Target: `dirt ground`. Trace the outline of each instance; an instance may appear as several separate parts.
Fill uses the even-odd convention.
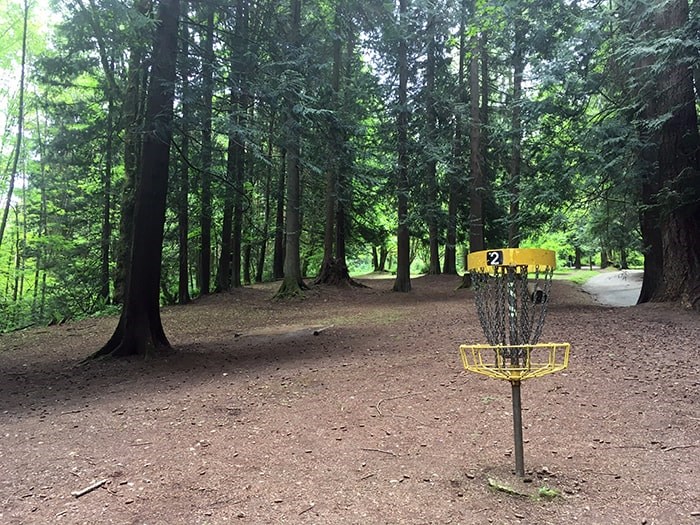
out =
[[[391,293],[392,280],[369,280],[370,289],[313,289],[305,300],[281,303],[270,300],[274,287],[252,287],[163,310],[164,324],[175,350],[167,359],[81,362],[111,336],[116,319],[96,319],[0,336],[0,523],[5,524],[464,524],[700,524],[700,315],[670,306],[603,308],[570,283],[555,281],[542,341],[572,343],[570,369],[522,383],[526,478],[514,476],[512,413],[509,383],[462,371],[458,344],[484,342],[470,291],[457,290],[458,277],[415,278],[411,294]],[[79,497],[72,494],[97,482],[102,486]],[[511,495],[489,484],[516,491]]]

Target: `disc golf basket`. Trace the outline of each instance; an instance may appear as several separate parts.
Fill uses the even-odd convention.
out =
[[[488,344],[460,345],[460,352],[463,365],[466,370],[510,382],[512,387],[513,423],[515,447],[516,475],[524,476],[523,444],[520,383],[527,379],[539,377],[565,369],[568,365],[570,347],[569,343],[539,343],[548,305],[553,273],[556,265],[555,253],[549,249],[507,249],[481,251],[468,254],[467,264],[474,290],[477,313]]]

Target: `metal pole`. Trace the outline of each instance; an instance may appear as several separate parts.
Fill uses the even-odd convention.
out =
[[[516,468],[516,475],[523,477],[525,476],[524,468],[523,437],[521,403],[521,398],[520,381],[514,381],[511,383],[512,387],[513,425],[514,431],[514,445]]]

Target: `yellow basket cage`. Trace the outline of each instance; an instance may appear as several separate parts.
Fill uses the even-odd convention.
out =
[[[526,379],[538,377],[566,369],[569,361],[570,343],[540,343],[527,345],[460,345],[460,352],[464,368],[469,371],[512,382],[520,382]]]

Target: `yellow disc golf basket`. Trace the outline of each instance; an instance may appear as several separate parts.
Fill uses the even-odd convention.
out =
[[[460,345],[460,352],[463,365],[466,370],[510,382],[512,386],[516,471],[519,476],[524,476],[523,446],[520,383],[524,380],[542,376],[565,369],[568,365],[570,350],[570,343],[538,343],[546,316],[553,274],[556,264],[555,252],[550,250],[510,248],[469,253],[467,264],[475,294],[475,303],[479,319],[488,344]]]

